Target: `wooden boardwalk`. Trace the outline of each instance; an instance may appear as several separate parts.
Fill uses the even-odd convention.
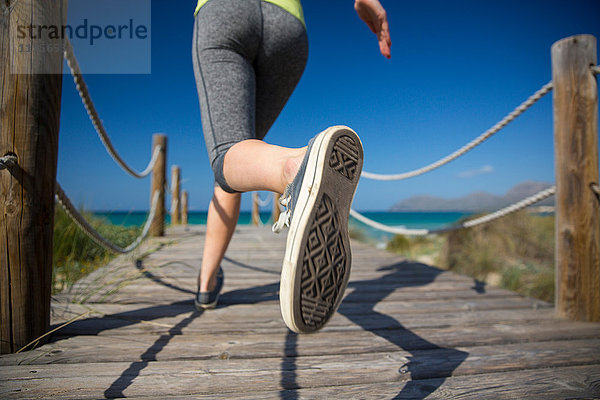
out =
[[[279,313],[278,282],[286,234],[273,235],[268,228],[239,227],[223,265],[226,276],[221,305],[215,310],[198,313],[192,304],[204,235],[202,227],[171,229],[167,237],[145,243],[140,254],[144,262],[136,264],[132,256],[122,257],[78,283],[71,292],[54,297],[51,311],[54,327],[77,316],[81,318],[53,333],[49,343],[35,350],[0,357],[0,398],[101,398],[105,397],[255,399],[390,398],[461,398],[484,399],[513,398],[600,398],[600,324],[573,322],[555,319],[550,305],[423,264],[406,261],[401,257],[354,242],[351,282],[340,310],[321,333],[295,336],[285,328]]]

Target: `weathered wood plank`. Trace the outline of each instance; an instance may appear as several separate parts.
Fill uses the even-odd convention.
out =
[[[357,331],[349,335],[345,332],[328,331],[308,336],[292,336],[286,331],[275,333],[203,333],[176,326],[160,335],[139,332],[134,335],[88,336],[75,336],[46,345],[25,355],[9,355],[0,357],[0,365],[74,363],[104,362],[136,360],[152,361],[159,360],[216,359],[224,354],[233,359],[252,359],[274,357],[300,357],[326,355],[337,356],[344,360],[348,355],[394,352],[400,350],[413,352],[418,351],[488,346],[492,346],[498,354],[495,360],[511,349],[546,348],[549,353],[558,348],[563,349],[571,363],[585,364],[591,362],[587,357],[600,361],[600,339],[575,339],[580,335],[594,338],[596,333],[593,329],[573,333],[563,325],[551,330],[549,325],[543,326],[545,333],[536,332],[532,325],[528,326],[519,325],[513,326],[492,325],[482,334],[475,328],[466,329],[454,328],[408,330],[404,329],[364,331]],[[570,347],[585,348],[585,352],[576,354]],[[147,353],[149,348],[156,349],[152,354]],[[469,353],[482,351],[468,350]]]
[[[600,395],[598,387],[599,375],[599,366],[571,367],[521,371],[517,371],[445,378],[440,386],[441,379],[414,380],[407,382],[393,382],[351,385],[304,389],[289,388],[285,390],[233,393],[192,396],[199,399],[246,399],[251,400],[345,398],[350,399],[358,398],[367,400],[395,398],[402,399],[420,399],[424,398],[437,400],[460,399],[493,400],[504,399],[522,399],[541,400],[565,398],[596,399]],[[179,398],[188,398],[186,395]],[[438,388],[432,392],[432,388]]]
[[[593,355],[598,353],[598,342],[590,343],[576,342],[581,348],[557,343],[553,348],[537,345],[520,347],[516,346],[506,346],[507,350],[490,347],[459,349],[440,349],[425,351],[363,354],[358,355],[276,358],[241,360],[228,359],[169,361],[142,361],[103,363],[65,364],[58,368],[52,365],[18,366],[0,368],[4,394],[8,395],[18,390],[29,398],[40,394],[46,395],[71,393],[81,397],[105,395],[110,396],[155,396],[205,394],[231,392],[324,387],[423,380],[437,379],[437,385],[432,385],[429,391],[443,390],[444,378],[498,372],[510,372],[518,369],[524,377],[529,373],[537,375],[535,370],[531,371],[528,367],[550,367],[570,366],[572,362],[564,353],[581,357],[583,362],[596,367],[595,372],[586,369],[587,380],[592,381],[589,389],[597,390],[596,383],[600,377]],[[479,391],[480,386],[473,386],[472,390]]]
[[[468,312],[460,311],[424,314],[417,312],[397,314],[387,314],[387,318],[375,318],[369,314],[352,316],[352,321],[340,314],[335,315],[325,329],[339,331],[347,331],[397,328],[400,322],[406,329],[425,328],[445,328],[455,326],[478,326],[485,329],[491,325],[534,324],[545,323],[549,324],[564,323],[554,319],[552,309],[515,309],[517,310],[474,311]],[[141,330],[138,321],[143,325],[144,332],[159,334],[166,332],[181,320],[181,315],[191,312],[191,305],[179,305],[159,307],[135,308],[131,305],[97,304],[93,309],[106,314],[100,321],[98,313],[76,322],[60,330],[56,335],[91,334],[121,334],[134,330]],[[272,306],[256,305],[239,305],[234,307],[222,308],[206,312],[186,326],[186,331],[196,331],[206,333],[218,333],[249,332],[262,333],[287,331],[281,318],[278,306],[274,303]],[[53,322],[57,325],[88,311],[88,306],[70,305],[68,309],[59,313]],[[585,323],[569,324],[573,332],[593,326]]]

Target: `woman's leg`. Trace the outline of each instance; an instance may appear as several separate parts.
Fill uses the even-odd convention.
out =
[[[233,189],[240,192],[263,190],[273,191],[282,194],[287,186],[294,178],[306,151],[306,147],[302,148],[289,148],[268,144],[260,140],[246,140],[236,144],[229,149],[225,156],[223,168],[223,174],[229,186]]]
[[[198,277],[198,287],[201,292],[206,292],[210,291],[215,287],[217,271],[221,263],[235,229],[239,217],[241,193],[228,193],[224,191],[219,187],[215,186],[212,200],[209,206],[207,221],[207,226],[201,271]]]
[[[201,9],[196,21],[193,53],[194,67],[202,112],[203,129],[211,163],[217,181],[223,189],[216,189],[209,211],[203,266],[198,279],[200,291],[210,290],[214,285],[217,271],[235,227],[239,210],[239,194],[228,193],[232,191],[268,190],[283,193],[286,185],[292,181],[305,153],[305,149],[291,149],[270,145],[255,139],[262,139],[279,114],[300,78],[306,62],[307,50],[306,32],[300,22],[276,6],[258,1],[239,2],[225,0],[218,2],[209,2]],[[270,45],[261,44],[264,24],[273,25],[272,21],[263,21],[261,8],[264,4],[277,14],[278,33],[270,35],[279,41]],[[232,221],[216,212],[220,208],[227,217],[236,211],[236,218]],[[237,206],[230,199],[237,197]],[[292,33],[289,38],[283,33]]]

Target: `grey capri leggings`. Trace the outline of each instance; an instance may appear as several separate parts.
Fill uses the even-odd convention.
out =
[[[200,9],[195,21],[193,43],[193,63],[200,104],[203,130],[207,149],[216,182],[224,191],[236,193],[227,183],[223,173],[224,154],[235,144],[246,139],[263,139],[281,111],[301,77],[308,57],[308,41],[304,25],[295,17],[274,4],[259,0],[210,0]]]

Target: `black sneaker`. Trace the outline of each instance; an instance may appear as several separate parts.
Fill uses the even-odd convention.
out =
[[[224,280],[224,272],[220,266],[217,275],[217,279],[215,287],[212,291],[206,292],[202,292],[198,291],[194,301],[195,306],[198,311],[201,311],[207,309],[214,309],[216,306],[223,286]]]
[[[280,283],[280,303],[283,319],[291,330],[300,333],[313,332],[323,327],[339,307],[349,278],[351,265],[351,252],[348,231],[349,212],[360,176],[363,162],[363,151],[360,139],[354,131],[344,126],[334,126],[320,133],[310,141],[305,157],[293,182],[286,189],[281,202],[287,209],[273,227],[273,231],[278,232],[286,225],[290,227],[287,242]]]

